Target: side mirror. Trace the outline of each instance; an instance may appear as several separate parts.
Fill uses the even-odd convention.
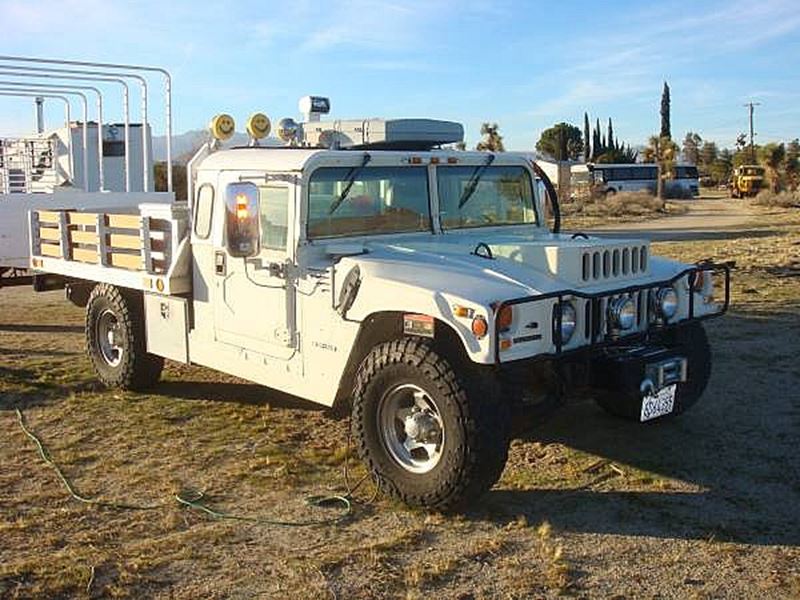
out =
[[[233,257],[254,257],[260,252],[260,219],[259,192],[257,186],[250,182],[230,183],[226,189],[226,246],[229,254]]]

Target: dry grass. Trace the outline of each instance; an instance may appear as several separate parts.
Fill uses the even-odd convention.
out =
[[[800,192],[790,192],[786,191],[777,193],[772,192],[768,190],[763,190],[751,200],[751,203],[757,206],[787,208],[800,208]]]
[[[552,528],[549,522],[545,521],[536,529],[538,548],[541,558],[545,565],[544,572],[546,583],[553,589],[561,593],[567,590],[570,585],[570,579],[569,566],[564,556],[563,546],[555,541],[552,536]]]
[[[591,199],[576,199],[565,202],[561,205],[562,216],[564,224],[572,229],[579,227],[585,228],[598,226],[608,223],[634,222],[683,214],[687,211],[685,205],[664,201],[645,192],[620,192],[613,195]]]
[[[339,526],[290,529],[217,521],[172,503],[172,493],[187,486],[207,491],[216,506],[237,513],[301,519],[310,515],[303,496],[343,490],[341,470],[345,457],[346,423],[332,420],[305,402],[199,368],[169,365],[165,383],[147,395],[99,389],[83,354],[82,312],[64,303],[58,293],[35,295],[26,290],[0,290],[0,598],[406,598],[657,597],[796,597],[800,588],[800,534],[788,524],[799,522],[800,488],[789,474],[799,472],[796,447],[797,333],[800,329],[800,211],[765,207],[746,233],[715,236],[700,241],[654,243],[654,252],[687,261],[707,257],[735,261],[732,315],[708,324],[715,355],[715,374],[702,402],[680,420],[644,427],[606,417],[590,401],[572,404],[511,446],[508,466],[498,486],[470,512],[457,516],[415,512],[382,498],[369,505],[370,487],[359,490],[354,519]],[[165,501],[164,510],[148,512],[113,511],[71,501],[18,427],[11,408],[21,406],[62,467],[83,493],[132,502]],[[353,462],[354,480],[365,471]]]

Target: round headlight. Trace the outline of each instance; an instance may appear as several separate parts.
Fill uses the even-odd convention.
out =
[[[678,307],[678,296],[673,287],[666,287],[660,289],[657,293],[657,298],[658,308],[663,317],[670,318],[676,314]]]
[[[554,306],[554,318],[558,319],[559,311],[561,316],[561,326],[560,331],[562,344],[569,342],[576,328],[577,320],[577,315],[576,310],[572,302],[566,301]]]
[[[611,301],[609,305],[609,315],[613,324],[617,329],[624,330],[628,330],[634,326],[636,318],[636,311],[634,303],[628,296],[621,296]]]

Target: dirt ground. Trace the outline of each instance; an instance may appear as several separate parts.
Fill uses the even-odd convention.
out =
[[[512,444],[508,466],[499,484],[466,514],[445,516],[410,510],[374,494],[367,482],[356,491],[352,516],[343,523],[296,528],[214,518],[176,503],[173,494],[187,488],[204,491],[211,505],[237,514],[304,520],[334,515],[334,509],[306,508],[306,495],[342,492],[347,447],[346,424],[299,400],[201,369],[170,364],[163,382],[149,394],[122,393],[98,388],[83,353],[82,311],[65,302],[59,292],[37,295],[26,289],[0,290],[0,598],[130,597],[135,598],[534,598],[559,596],[596,598],[800,598],[800,368],[800,211],[752,210],[743,205],[714,207],[742,218],[733,228],[707,227],[695,233],[664,231],[653,251],[686,260],[710,257],[735,261],[732,311],[727,317],[707,323],[714,354],[714,372],[707,392],[698,405],[681,418],[642,426],[609,417],[590,401],[574,402]],[[89,506],[73,500],[21,430],[14,412],[18,406],[81,493],[117,502],[164,505],[146,512]],[[357,480],[364,472],[354,461],[350,478]]]

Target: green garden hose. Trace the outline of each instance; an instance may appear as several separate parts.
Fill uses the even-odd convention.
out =
[[[330,508],[340,506],[339,515],[330,518],[289,521],[254,516],[238,515],[215,509],[203,502],[204,492],[192,490],[184,490],[174,495],[174,500],[181,506],[203,512],[216,519],[243,521],[259,524],[286,527],[302,527],[340,523],[352,514],[352,494],[361,482],[360,482],[345,495],[311,496],[306,497],[305,502],[307,506]],[[132,504],[106,501],[80,494],[55,461],[41,439],[27,427],[24,414],[16,407],[17,420],[22,430],[36,445],[41,457],[54,471],[73,499],[83,503],[120,510],[154,510],[167,508],[171,503],[164,502],[153,504]]]

